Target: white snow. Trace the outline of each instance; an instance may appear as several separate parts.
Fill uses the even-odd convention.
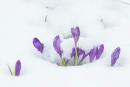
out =
[[[130,87],[130,77],[129,79],[130,73],[130,42],[129,38],[130,36],[129,31],[130,33],[130,0],[0,0],[0,54],[1,52],[0,59],[0,87],[61,87]],[[81,31],[81,37],[79,41],[78,46],[86,50],[90,49],[94,46],[104,43],[105,47],[105,51],[101,59],[92,63],[87,64],[82,66],[60,67],[53,63],[58,57],[57,53],[54,51],[53,44],[53,40],[55,36],[59,34],[61,37],[63,42],[62,47],[64,50],[64,56],[69,57],[71,50],[73,46],[73,42],[72,38],[67,39],[63,39],[70,35],[70,28],[75,26],[79,26]],[[20,77],[15,77],[11,76],[9,71],[7,65],[11,65],[13,68],[15,63],[19,58],[22,63],[22,71]],[[122,49],[120,58],[117,63],[114,67],[110,67],[111,52],[119,45]],[[41,54],[34,48],[32,44],[32,39],[37,36],[45,45],[45,49],[43,54]],[[46,22],[44,21],[46,17]]]

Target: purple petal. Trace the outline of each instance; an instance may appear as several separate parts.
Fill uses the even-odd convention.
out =
[[[101,56],[104,50],[104,44],[101,44],[98,50],[97,49],[96,59],[99,59]]]
[[[80,36],[80,31],[79,27],[74,27],[76,28],[71,28],[71,32],[75,42],[75,45],[78,41]]]
[[[79,48],[78,49],[78,54],[79,60],[82,60],[85,56],[85,51]]]
[[[44,44],[41,43],[38,38],[34,38],[33,40],[33,44],[36,49],[42,53],[44,48]]]
[[[16,63],[15,68],[15,76],[19,76],[20,75],[21,67],[21,63],[19,59]]]
[[[79,63],[80,65],[84,60],[89,54],[90,53],[85,53],[81,59]]]
[[[63,50],[62,50],[60,45],[62,41],[61,40],[59,36],[59,35],[55,37],[54,40],[53,45],[55,49],[56,53],[57,52],[61,57],[63,53]]]
[[[111,56],[111,66],[114,66],[118,58],[119,58],[120,52],[121,51],[120,47],[117,47],[114,51]]]
[[[93,61],[96,56],[96,55],[98,48],[97,47],[92,49],[91,49],[89,53],[90,62],[94,62]]]
[[[85,55],[85,51],[80,48],[77,48],[78,55],[79,59],[81,55],[82,57]],[[76,54],[75,48],[72,49],[71,58],[73,58]]]
[[[76,52],[75,53],[75,48],[72,48],[71,58],[73,58],[74,57]]]

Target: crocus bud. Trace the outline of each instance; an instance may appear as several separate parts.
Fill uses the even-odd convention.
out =
[[[15,68],[15,76],[19,76],[20,75],[21,67],[21,63],[19,59],[16,63]]]
[[[60,47],[62,41],[61,40],[59,36],[59,35],[54,38],[53,46],[55,50],[60,56],[61,57],[63,53],[63,50],[61,49],[61,45]]]
[[[71,28],[71,32],[74,39],[75,44],[77,44],[78,41],[80,36],[80,31],[79,27],[74,27],[76,28]]]
[[[44,44],[40,42],[41,41],[37,38],[34,38],[33,40],[33,44],[36,49],[42,53],[44,49]]]
[[[121,51],[120,47],[117,47],[111,55],[111,66],[114,66],[117,60],[118,58],[119,60],[119,56]]]
[[[92,49],[91,49],[88,55],[89,55],[90,61],[90,62],[94,62],[93,61],[96,56],[98,48],[97,47]]]
[[[104,50],[104,44],[101,44],[98,49],[96,55],[96,59],[99,59],[101,56]]]

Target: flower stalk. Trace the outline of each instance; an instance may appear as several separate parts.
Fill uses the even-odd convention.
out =
[[[74,59],[74,65],[77,65],[78,63],[78,55],[77,46],[75,44],[75,53],[76,51]]]

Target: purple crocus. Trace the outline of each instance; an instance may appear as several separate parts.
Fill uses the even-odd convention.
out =
[[[94,58],[96,57],[98,48],[96,47],[92,49],[91,49],[89,53],[88,53],[90,60],[90,62],[93,62]]]
[[[119,60],[119,56],[121,51],[120,47],[117,47],[111,55],[111,66],[114,66],[117,60],[118,58]]]
[[[104,44],[101,44],[97,50],[96,57],[96,59],[99,59],[101,56],[104,50]]]
[[[59,35],[55,37],[54,40],[53,45],[55,50],[60,56],[61,57],[62,57],[63,51],[64,50],[62,50],[60,45],[62,41],[61,40],[59,36]]]
[[[71,28],[71,32],[74,39],[75,44],[77,44],[78,41],[80,36],[80,30],[78,26],[74,28]]]
[[[41,41],[37,38],[34,38],[33,40],[33,44],[36,49],[42,53],[44,48],[44,44],[40,42]]]
[[[73,37],[75,45],[75,51],[74,64],[77,65],[78,63],[78,57],[77,44],[78,41],[80,36],[80,30],[78,26],[74,28],[71,28],[72,37]]]
[[[15,68],[15,76],[19,76],[20,75],[21,67],[21,63],[19,59],[16,63]]]

